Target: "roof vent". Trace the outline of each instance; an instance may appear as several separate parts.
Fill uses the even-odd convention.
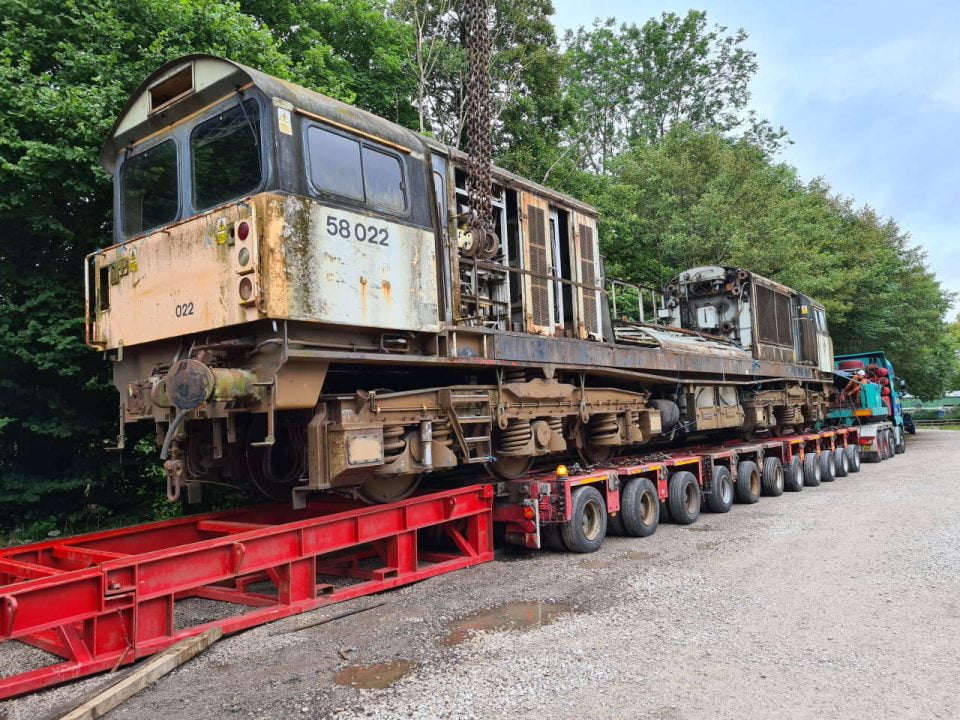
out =
[[[193,64],[191,63],[149,88],[150,104],[150,113],[158,112],[193,92]]]

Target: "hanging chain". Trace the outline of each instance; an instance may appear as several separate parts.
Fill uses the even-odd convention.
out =
[[[491,256],[496,253],[499,243],[494,232],[492,217],[492,189],[491,170],[492,154],[489,61],[488,0],[464,0],[469,64],[465,119],[468,159],[466,190],[471,213],[470,228],[476,239],[473,250],[480,255]]]

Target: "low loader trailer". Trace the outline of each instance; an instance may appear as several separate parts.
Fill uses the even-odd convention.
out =
[[[641,457],[624,456],[592,468],[558,466],[548,472],[536,471],[518,480],[491,482],[484,476],[465,486],[427,491],[399,502],[374,506],[336,497],[321,498],[298,510],[284,504],[265,504],[0,549],[0,645],[17,642],[42,649],[58,659],[0,679],[0,700],[129,664],[217,626],[225,634],[493,560],[495,529],[509,545],[584,553],[596,551],[609,533],[639,538],[653,534],[662,518],[685,525],[697,521],[702,507],[713,512],[728,512],[734,502],[755,503],[761,495],[776,496],[827,482],[860,469],[861,428],[853,425],[763,440],[671,449]],[[215,600],[232,611],[202,622],[188,623],[180,605],[196,599]]]

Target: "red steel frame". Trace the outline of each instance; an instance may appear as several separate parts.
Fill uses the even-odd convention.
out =
[[[61,656],[62,662],[0,679],[0,700],[129,663],[217,625],[227,634],[333,603],[384,590],[492,560],[492,487],[481,484],[416,497],[390,505],[368,506],[346,500],[324,499],[298,511],[282,505],[266,505],[189,517],[0,550],[0,641],[17,640]],[[236,604],[237,614],[184,628],[175,627],[175,603],[186,598],[203,598]],[[444,539],[452,550],[432,553],[419,547],[418,530]],[[354,584],[336,587],[322,581],[323,575],[353,578]],[[273,592],[252,590],[257,584],[271,586]]]

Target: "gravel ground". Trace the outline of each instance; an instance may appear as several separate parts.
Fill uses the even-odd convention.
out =
[[[516,555],[371,598],[364,598],[258,628],[225,640],[112,712],[109,717],[130,719],[343,717],[408,718],[821,718],[960,718],[960,701],[954,689],[960,668],[960,503],[960,432],[924,430],[909,439],[908,454],[829,484],[735,508],[727,516],[706,514],[693,526],[664,525],[648,539],[609,538],[600,552],[586,557],[546,553]],[[102,676],[0,705],[0,719],[32,720],[106,681]],[[383,607],[301,632],[277,633],[325,616],[386,601]],[[37,653],[0,648],[0,676]]]

